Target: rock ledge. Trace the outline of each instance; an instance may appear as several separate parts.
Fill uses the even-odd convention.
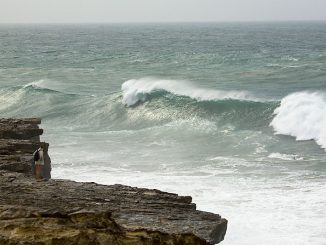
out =
[[[44,131],[38,127],[41,119],[0,119],[0,245],[5,244],[142,244],[216,244],[223,240],[227,229],[227,221],[216,214],[198,211],[190,196],[179,196],[175,194],[155,190],[118,185],[111,185],[107,186],[94,183],[83,183],[66,180],[51,180],[44,182],[37,182],[32,176],[32,152],[38,148],[39,137]],[[48,168],[45,174],[49,174],[51,168]]]

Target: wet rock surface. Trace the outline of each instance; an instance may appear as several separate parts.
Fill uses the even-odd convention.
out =
[[[42,182],[38,182],[33,178],[31,168],[33,160],[32,153],[38,148],[39,136],[43,131],[38,128],[39,119],[23,119],[19,120],[7,119],[0,119],[0,226],[0,244],[214,244],[223,240],[227,226],[227,221],[216,214],[198,211],[190,196],[179,196],[175,194],[155,190],[118,185],[107,186],[94,183],[83,183],[66,180],[50,180]],[[10,129],[12,129],[14,138],[10,138]]]

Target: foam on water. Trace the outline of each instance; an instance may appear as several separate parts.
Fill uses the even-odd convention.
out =
[[[274,110],[275,116],[270,124],[274,129],[276,134],[281,134],[293,136],[298,140],[315,140],[321,147],[326,149],[326,98],[324,93],[316,92],[298,92],[289,95],[282,99],[280,106]]]
[[[303,158],[295,154],[285,154],[279,153],[275,152],[277,153],[272,153],[269,155],[267,156],[270,158],[285,160],[289,161],[298,160],[303,160]]]

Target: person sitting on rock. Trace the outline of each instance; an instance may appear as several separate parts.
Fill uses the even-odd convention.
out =
[[[44,152],[43,145],[40,145],[39,149],[38,150],[34,152],[35,170],[35,177],[37,181],[39,181],[43,180],[43,175],[44,157]]]

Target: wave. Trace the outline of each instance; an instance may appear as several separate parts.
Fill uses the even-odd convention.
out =
[[[246,128],[265,127],[270,123],[272,113],[277,105],[265,103],[248,101],[229,100],[209,101],[198,101],[188,97],[174,95],[158,92],[158,94],[151,94],[151,98],[148,102],[131,108],[123,106],[121,93],[97,96],[70,96],[66,94],[50,92],[44,89],[33,88],[31,84],[23,88],[7,91],[1,95],[5,95],[4,100],[12,102],[2,108],[0,107],[1,116],[38,116],[55,123],[62,124],[76,128],[86,128],[92,125],[92,129],[97,130],[137,130],[168,125],[167,128],[179,128],[179,123],[191,130],[195,130],[200,129],[217,131],[227,125],[231,125],[235,128]]]
[[[76,94],[67,92],[67,86],[65,83],[48,79],[41,79],[26,84],[23,86],[18,88],[21,88],[27,90],[42,91],[52,93],[60,93],[70,95],[78,95]]]
[[[18,87],[4,88],[0,89],[0,112],[2,116],[38,116],[54,122],[58,122],[78,127],[87,127],[90,123],[94,129],[135,130],[165,125],[174,125],[173,122],[181,121],[183,125],[188,124],[191,130],[202,126],[216,131],[222,130],[224,126],[231,126],[235,130],[269,130],[268,126],[272,127],[276,134],[281,134],[293,136],[298,140],[314,140],[326,150],[326,95],[320,92],[299,92],[288,95],[280,101],[263,101],[244,91],[232,91],[212,90],[197,88],[190,83],[185,81],[142,79],[138,80],[129,80],[122,84],[122,92],[97,96],[73,95],[51,89],[55,84],[50,86],[46,80],[40,80]]]
[[[82,88],[82,85],[77,85],[77,88],[64,82],[55,80],[47,79],[41,79],[26,84],[23,86],[18,86],[18,88],[21,88],[25,90],[36,91],[41,91],[51,93],[59,93],[71,96],[77,95],[76,96],[82,95],[85,96],[91,96],[93,95],[86,94],[81,91],[78,93],[74,91],[76,91],[81,88]]]
[[[131,110],[127,110],[130,115],[137,115],[137,120],[144,121],[148,119],[155,123],[166,122],[181,119],[190,121],[195,118],[201,120],[203,119],[221,126],[224,125],[232,125],[238,129],[260,128],[268,126],[272,118],[272,113],[279,103],[276,101],[265,101],[256,97],[245,91],[228,91],[198,88],[194,86],[189,82],[174,80],[158,80],[146,78],[138,80],[129,80],[122,84],[122,102],[127,108],[131,107]]]
[[[315,140],[322,148],[326,149],[326,94],[319,92],[297,92],[282,98],[280,106],[274,110],[275,116],[270,124],[274,129],[276,134],[290,135],[296,138],[296,140]]]
[[[123,103],[127,106],[133,106],[145,101],[151,96],[149,95],[160,91],[170,93],[175,95],[188,97],[194,99],[198,101],[204,101],[225,100],[230,99],[237,100],[256,101],[260,100],[256,98],[246,91],[229,91],[206,89],[200,88],[193,86],[190,82],[178,80],[162,80],[150,78],[144,78],[142,79],[134,79],[126,81],[122,85],[123,98],[122,99]]]
[[[64,93],[64,92],[57,90],[51,86],[51,82],[53,85],[53,81],[50,81],[45,79],[42,79],[38,80],[28,83],[23,86],[22,87],[23,90],[30,90],[41,91],[57,93]]]
[[[304,140],[315,140],[322,148],[326,149],[326,94],[319,92],[313,92],[305,91],[293,93],[285,97],[280,101],[269,101],[260,99],[252,95],[246,91],[232,91],[214,90],[198,88],[186,81],[168,80],[161,80],[150,78],[128,80],[122,84],[122,103],[129,107],[134,107],[143,102],[152,102],[147,103],[143,106],[152,111],[158,111],[163,113],[163,108],[173,108],[174,110],[171,114],[181,117],[196,117],[205,118],[211,121],[227,123],[231,123],[237,127],[242,128],[249,128],[271,126],[277,134],[289,135],[295,137],[297,141]]]
[[[28,83],[22,87],[25,89],[28,88],[37,88],[35,89],[40,88],[46,88],[41,85],[45,83],[45,80],[43,79],[39,79],[41,80],[38,80]]]
[[[48,86],[49,82],[50,81],[41,79],[41,80],[34,81],[21,86],[8,87],[0,89],[0,111],[2,116],[38,116],[42,117],[41,111],[44,110],[50,111],[52,106],[56,107],[57,105],[66,101],[74,99],[77,95],[63,92],[56,90]],[[39,112],[39,114],[35,113]],[[31,114],[29,113],[34,112]]]

